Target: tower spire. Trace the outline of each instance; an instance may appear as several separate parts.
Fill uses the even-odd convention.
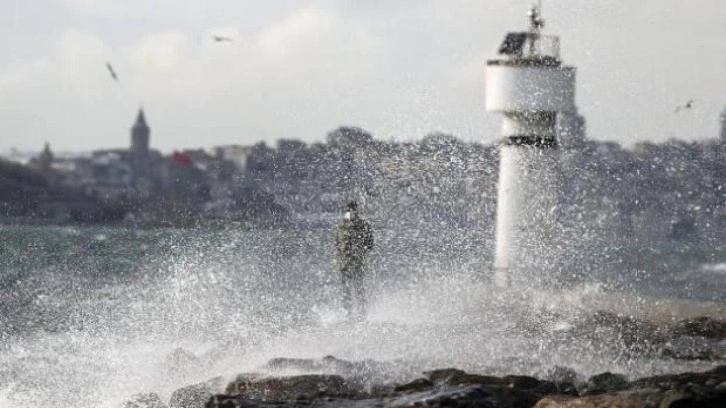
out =
[[[137,183],[140,180],[148,178],[150,174],[150,158],[149,154],[150,134],[150,128],[147,123],[143,107],[140,107],[137,115],[136,120],[131,129],[131,144],[129,152],[129,159],[133,172],[134,178]]]
[[[146,120],[144,110],[142,105],[139,109],[136,120],[134,126],[135,127],[148,127],[147,121]]]

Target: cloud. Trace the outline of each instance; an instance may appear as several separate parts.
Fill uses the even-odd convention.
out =
[[[259,7],[255,4],[251,7],[247,7],[251,2],[214,0],[82,0],[61,0],[67,10],[76,16],[87,18],[101,19],[107,22],[116,21],[127,23],[141,20],[153,24],[161,22],[178,22],[183,21],[187,24],[200,21],[205,21],[209,18],[217,16],[221,18],[229,17],[230,14],[249,8],[254,9]],[[34,0],[38,1],[51,1],[55,2],[59,0]]]
[[[190,46],[189,38],[186,34],[180,31],[170,31],[146,36],[137,44],[132,47],[131,52],[132,63],[134,68],[141,73],[164,74],[178,69],[185,58]]]
[[[0,94],[9,92],[14,90],[21,89],[35,78],[48,72],[51,70],[51,63],[49,59],[44,58],[33,61],[6,68],[5,70],[0,72]]]
[[[262,138],[323,136],[327,130],[359,114],[361,102],[387,48],[381,38],[352,19],[335,11],[316,7],[304,7],[253,31],[234,24],[211,26],[195,32],[174,29],[154,32],[114,45],[103,40],[100,33],[68,29],[56,39],[53,52],[12,69],[0,69],[0,91],[13,85],[16,109],[43,112],[43,120],[63,146],[80,145],[88,140],[101,146],[115,144],[107,134],[106,127],[117,126],[113,134],[123,133],[136,105],[143,101],[155,129],[153,143],[160,147],[188,146],[200,143],[200,134],[209,144],[236,142],[252,143]],[[105,61],[111,61],[119,76],[119,83],[111,81],[105,67]],[[234,38],[233,42],[217,43],[210,38],[213,33]],[[83,112],[84,118],[73,124],[69,118]],[[85,112],[95,111],[92,121],[87,119]]]
[[[111,47],[97,36],[90,33],[76,30],[71,30],[62,34],[58,40],[55,48],[54,65],[54,73],[60,76],[61,80],[72,82],[79,81],[85,81],[89,76],[94,77],[100,76],[92,73],[99,73],[99,67],[108,60],[111,53]]]
[[[259,36],[258,46],[263,53],[278,57],[285,57],[294,52],[303,52],[320,45],[321,40],[332,33],[333,29],[336,24],[338,17],[329,11],[317,8],[305,8],[289,16],[282,21],[265,28]]]
[[[0,91],[21,91],[25,88],[34,89],[40,84],[44,86],[59,86],[63,84],[77,85],[102,78],[106,79],[108,75],[103,64],[111,54],[111,48],[99,38],[89,33],[77,30],[70,30],[61,34],[57,40],[51,53],[15,65],[0,72]]]
[[[117,0],[65,0],[65,4],[71,9],[82,14],[100,16],[115,16],[128,15],[138,1],[132,0],[119,1]]]

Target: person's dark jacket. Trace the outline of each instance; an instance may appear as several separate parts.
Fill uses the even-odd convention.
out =
[[[350,219],[344,219],[338,224],[335,235],[335,243],[336,255],[339,265],[345,265],[362,262],[364,257],[373,249],[373,234],[372,229],[369,223],[360,217],[354,217]]]

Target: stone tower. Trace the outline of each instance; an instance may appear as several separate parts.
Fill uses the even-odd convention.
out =
[[[135,183],[150,177],[150,172],[151,168],[149,151],[150,137],[150,127],[148,126],[143,108],[140,108],[135,122],[131,129],[131,144],[129,152],[129,163],[131,167],[133,178]]]
[[[51,150],[50,144],[46,142],[43,150],[38,157],[38,169],[42,172],[46,173],[50,171],[54,160],[54,155]]]

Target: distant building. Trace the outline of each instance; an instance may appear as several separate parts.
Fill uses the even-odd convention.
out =
[[[49,173],[52,169],[53,164],[54,160],[54,155],[51,150],[49,143],[46,142],[43,150],[38,156],[31,159],[30,164],[31,167],[43,173]]]
[[[252,151],[252,146],[230,145],[226,145],[224,146],[219,146],[214,148],[215,155],[217,159],[233,162],[238,170],[245,170],[247,167],[248,158]]]
[[[143,108],[140,108],[135,122],[131,129],[131,144],[129,152],[129,163],[133,173],[134,184],[143,183],[149,179],[151,174],[151,163],[149,150],[150,140],[150,127],[148,126]]]
[[[725,106],[720,115],[720,141],[725,144],[726,144],[726,106]]]

